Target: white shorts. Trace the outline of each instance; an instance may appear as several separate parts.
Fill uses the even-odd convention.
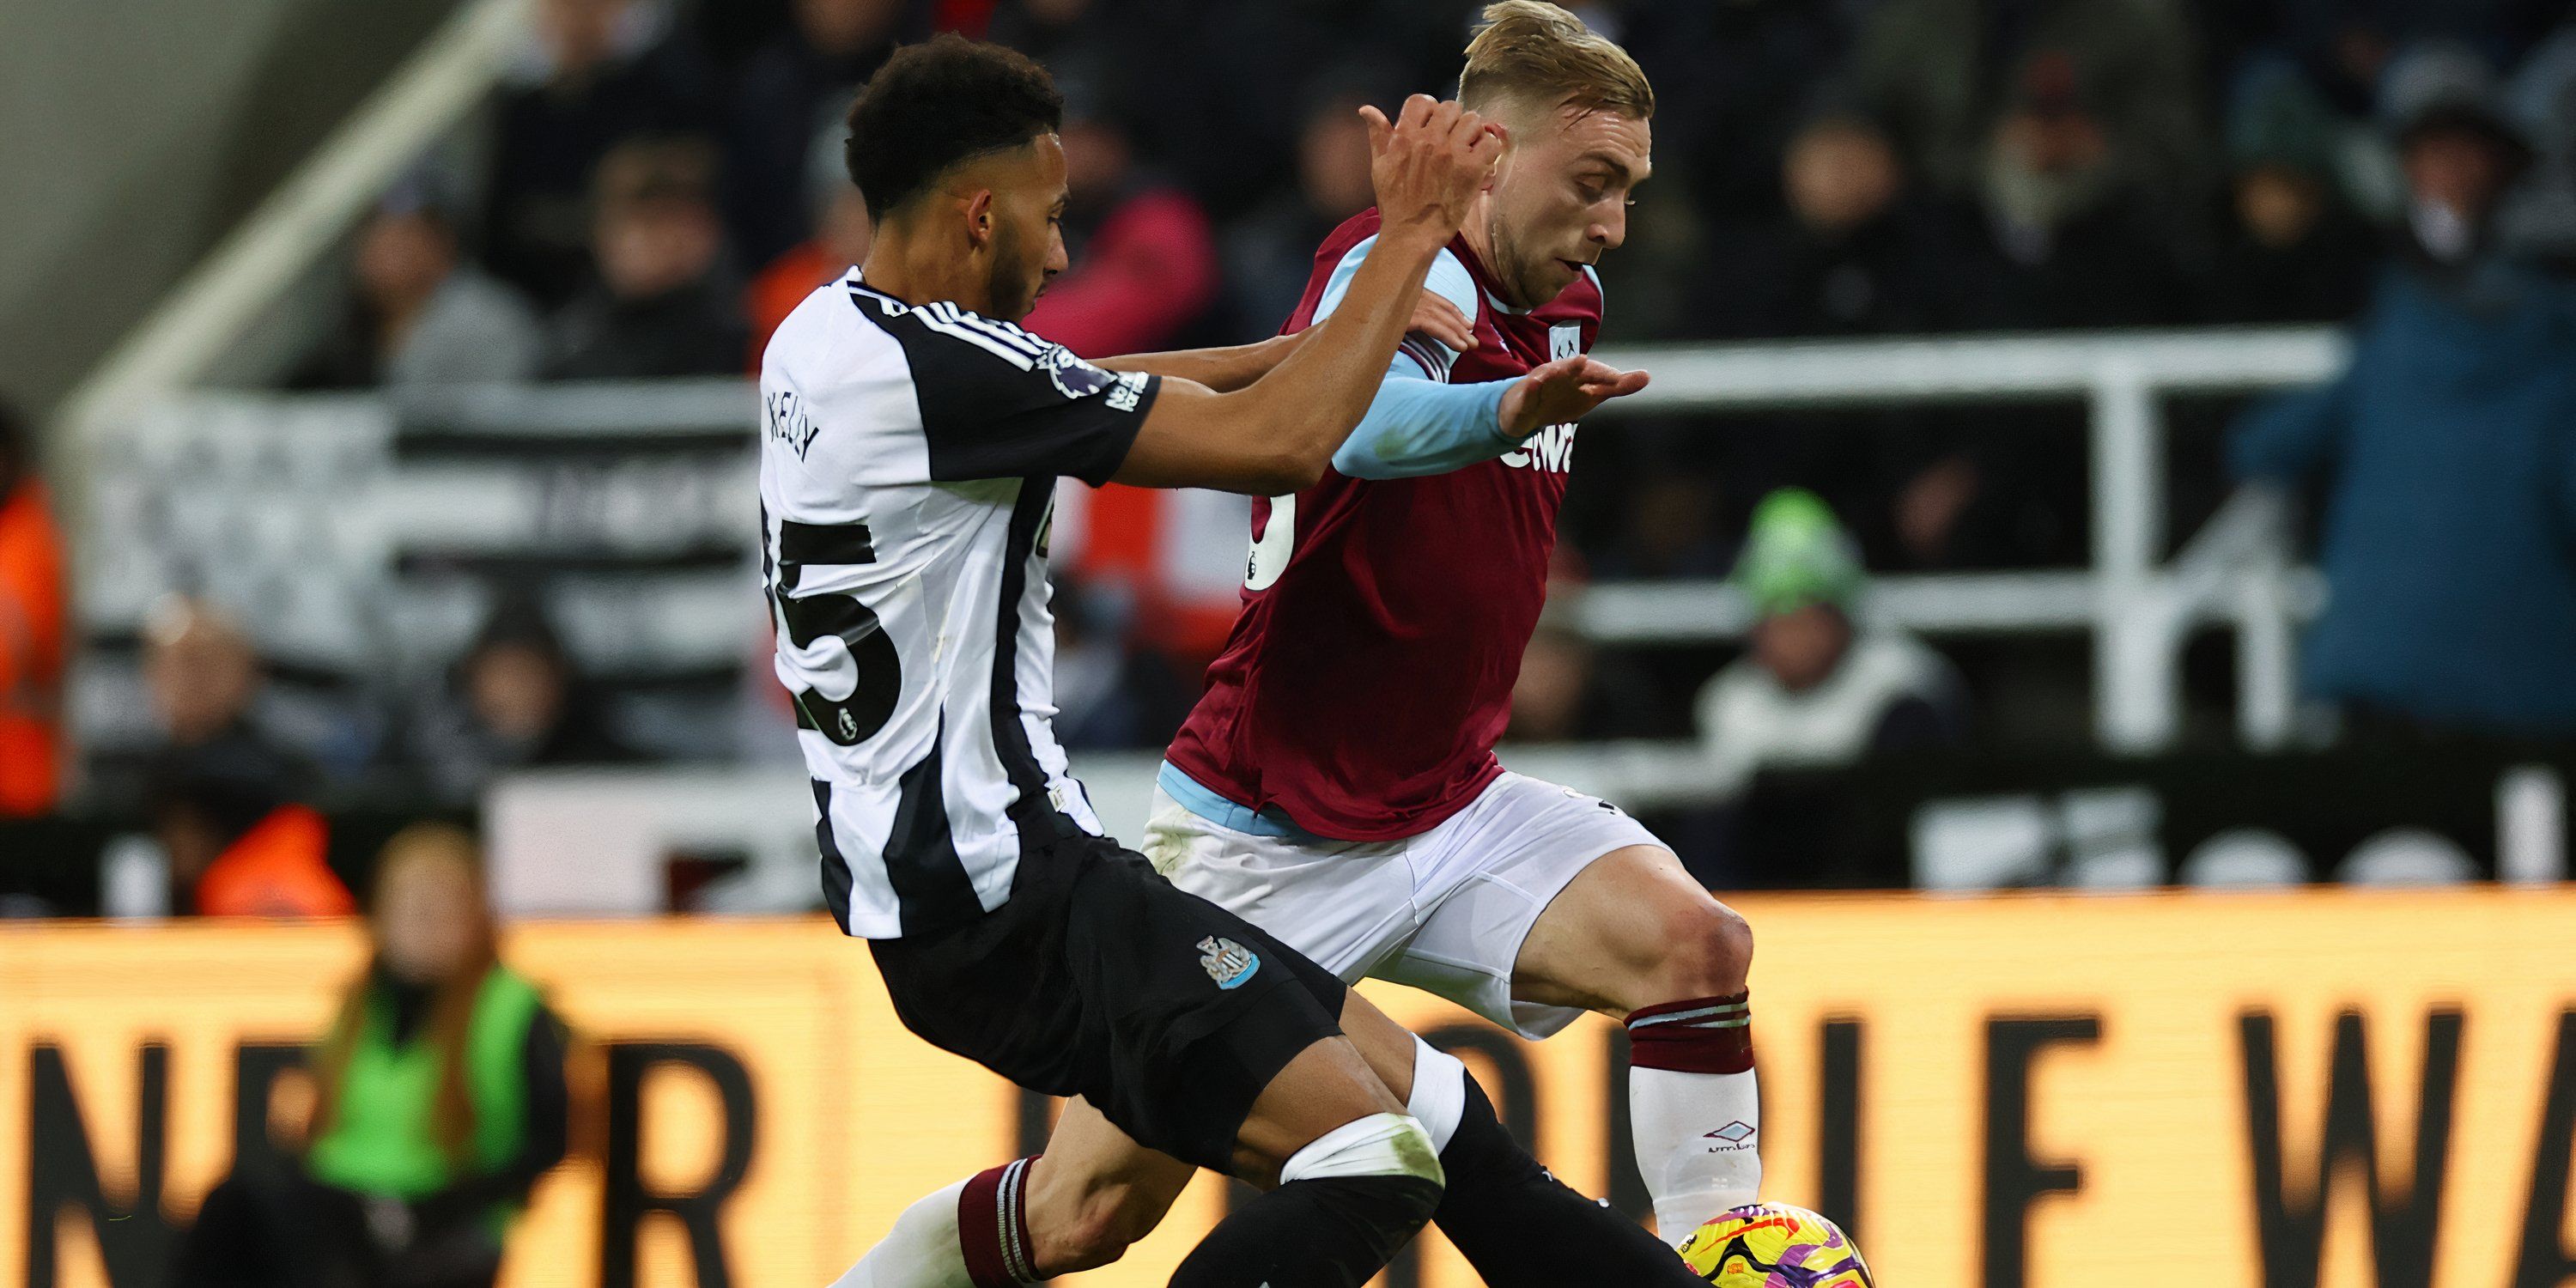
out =
[[[1372,976],[1433,992],[1525,1037],[1541,1038],[1562,1030],[1582,1012],[1513,1001],[1510,982],[1524,942],[1545,907],[1588,865],[1612,851],[1635,845],[1663,846],[1646,828],[1604,800],[1506,771],[1465,809],[1426,832],[1394,841],[1354,842],[1252,835],[1208,821],[1158,790],[1140,850],[1175,884],[1252,922],[1350,983]]]

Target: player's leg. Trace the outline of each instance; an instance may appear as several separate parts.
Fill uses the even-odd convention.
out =
[[[1632,845],[1595,859],[1550,902],[1525,940],[1514,971],[1513,997],[1526,1004],[1594,1010],[1625,1021],[1632,1039],[1630,1097],[1635,1152],[1665,1238],[1678,1239],[1725,1209],[1755,1201],[1760,1178],[1758,1096],[1753,1068],[1747,975],[1752,953],[1752,933],[1743,918],[1717,901],[1661,845]]]
[[[1381,1079],[1399,1095],[1436,1144],[1448,1185],[1433,1219],[1490,1288],[1559,1288],[1571,1284],[1615,1284],[1627,1288],[1699,1288],[1701,1281],[1678,1256],[1625,1216],[1567,1186],[1536,1161],[1502,1124],[1490,1099],[1463,1063],[1410,1033],[1353,990],[1342,1009],[1342,1027]]]
[[[1094,851],[1076,876],[1062,955],[1093,1018],[1084,1024],[1081,1092],[1126,1134],[1179,1160],[1226,1171],[1268,1190],[1227,1217],[1185,1259],[1170,1282],[1177,1288],[1254,1288],[1258,1285],[1360,1288],[1429,1220],[1441,1197],[1443,1176],[1433,1142],[1338,1027],[1346,989],[1338,979],[1220,907],[1174,888],[1139,856]]]
[[[1743,992],[1752,941],[1743,921],[1708,895],[1644,826],[1596,797],[1507,772],[1463,811],[1416,840],[1417,903],[1430,910],[1413,936],[1376,973],[1440,994],[1530,1038],[1548,1037],[1588,1009],[1627,1021],[1632,1035],[1632,1136],[1661,1230],[1676,1238],[1727,1207],[1751,1201],[1759,1179],[1758,1120]]]
[[[1430,1140],[1346,1040],[1314,1043],[1271,1080],[1244,1121],[1236,1154],[1238,1173],[1271,1191],[1211,1231],[1171,1281],[1186,1288],[1241,1288],[1270,1281],[1356,1287],[1373,1276],[1436,1210],[1441,1178]],[[838,1288],[1006,1288],[1112,1263],[1160,1220],[1196,1168],[1140,1147],[1084,1102],[1076,1100],[1044,1155],[980,1174],[919,1201],[898,1220],[895,1230],[834,1286]]]
[[[1068,1101],[1043,1154],[993,1168],[924,1198],[899,1217],[893,1230],[834,1288],[1003,1288],[1112,1264],[1158,1224],[1198,1169],[1139,1145],[1078,1096]]]
[[[1044,1152],[1029,1167],[1025,1208],[1040,1278],[1110,1265],[1159,1224],[1198,1169],[1137,1144],[1087,1102],[1078,1098],[1068,1101]]]
[[[1175,1270],[1171,1288],[1269,1288],[1273,1285],[1361,1288],[1434,1216],[1443,1191],[1444,1175],[1430,1138],[1345,1037],[1334,1036],[1314,1043],[1292,1059],[1261,1092],[1238,1132],[1234,1174],[1270,1189],[1220,1222]]]
[[[1141,859],[1103,838],[1075,833],[1032,848],[1021,861],[1010,898],[982,918],[869,943],[899,1019],[916,1034],[1040,1093],[1085,1097],[1132,1139],[1187,1163],[1241,1173],[1276,1187],[1223,1222],[1172,1282],[1182,1288],[1254,1288],[1261,1284],[1359,1288],[1428,1220],[1442,1192],[1439,1162],[1427,1136],[1338,1030],[1343,985],[1216,906],[1176,890]],[[964,1218],[982,1206],[964,1185],[951,1211]],[[915,1205],[937,1234],[944,1204]],[[1032,1266],[1007,1266],[1009,1279],[1032,1278]]]
[[[1451,1187],[1437,1220],[1487,1282],[1498,1288],[1551,1288],[1568,1282],[1692,1283],[1673,1255],[1634,1224],[1556,1181],[1511,1138],[1462,1064],[1422,1042],[1353,992],[1341,1011],[1343,1029],[1438,1144]],[[1416,933],[1413,850],[1420,839],[1386,843],[1339,843],[1252,835],[1200,818],[1159,792],[1142,848],[1176,884],[1230,910],[1347,981],[1400,953]],[[1498,950],[1490,1001],[1508,1010],[1507,981],[1517,936]],[[1524,929],[1539,909],[1533,902],[1516,922]]]

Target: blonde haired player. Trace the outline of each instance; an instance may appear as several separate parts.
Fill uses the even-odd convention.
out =
[[[1629,198],[1649,172],[1653,91],[1632,57],[1554,4],[1494,3],[1469,47],[1459,95],[1505,138],[1504,161],[1426,281],[1470,324],[1465,348],[1417,332],[1402,344],[1368,412],[1319,483],[1256,504],[1244,612],[1197,708],[1170,750],[1143,850],[1176,885],[1230,910],[1348,981],[1371,975],[1428,989],[1530,1038],[1556,1033],[1586,1009],[1620,1018],[1633,1036],[1632,1114],[1637,1156],[1669,1239],[1754,1196],[1760,1168],[1745,979],[1751,939],[1742,919],[1712,899],[1647,830],[1602,800],[1501,770],[1491,751],[1540,605],[1579,419],[1646,382],[1588,358],[1602,310],[1595,260],[1624,241]],[[1137,1147],[1086,1105],[1073,1104],[1044,1155],[986,1173],[917,1205],[843,1283],[854,1288],[993,1288],[1107,1264],[1160,1221],[1191,1169]],[[1352,994],[1342,1028],[1435,1139],[1449,1184],[1434,1219],[1492,1286],[1697,1283],[1671,1251],[1555,1182],[1512,1143],[1462,1064],[1405,1034]],[[1320,323],[1341,306],[1380,229],[1370,210],[1328,237],[1289,333]]]

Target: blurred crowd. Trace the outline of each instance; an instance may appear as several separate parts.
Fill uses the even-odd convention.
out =
[[[2178,496],[2275,486],[2309,502],[2332,595],[2304,653],[2306,690],[2355,737],[2576,733],[2576,6],[2565,0],[1600,0],[1571,7],[1633,50],[1657,84],[1655,169],[1625,244],[1603,261],[1611,344],[2201,324],[2352,323],[2362,358],[2329,387],[2222,414],[2174,468]],[[349,245],[345,308],[291,374],[306,389],[744,374],[785,312],[866,253],[868,217],[841,164],[842,114],[895,45],[949,29],[1010,43],[1046,60],[1066,92],[1072,262],[1028,324],[1088,355],[1247,340],[1272,331],[1303,289],[1316,243],[1370,200],[1367,141],[1353,108],[1452,86],[1475,0],[540,0],[530,43],[476,126],[388,191]],[[2086,731],[2084,661],[1934,650],[1871,624],[1864,588],[1871,574],[2080,565],[2089,559],[2085,447],[2072,406],[1737,416],[1711,425],[1637,420],[1586,441],[1558,561],[1564,582],[1733,577],[1760,620],[1746,648],[1644,658],[1602,650],[1551,620],[1528,651],[1511,738],[1700,737],[1725,776],[1979,738]],[[1172,553],[1240,549],[1242,514],[1221,500],[1110,489],[1067,496],[1058,521],[1061,730],[1074,748],[1156,748],[1179,722],[1232,615],[1236,568]],[[189,882],[235,851],[312,851],[294,804],[311,793],[314,745],[264,726],[263,667],[243,627],[211,604],[174,600],[142,642],[162,747],[97,779],[145,809]],[[370,766],[397,763],[439,801],[463,802],[511,767],[634,760],[535,595],[504,598],[465,657],[371,740]],[[0,812],[38,813],[55,791],[63,603],[42,493],[0,424]],[[279,861],[255,898],[312,898]],[[2008,689],[2056,713],[2054,726],[1998,707]]]
[[[2561,0],[1600,0],[1574,8],[1634,50],[1659,87],[1657,167],[1631,245],[1607,262],[1616,338],[1733,338],[2347,318],[2364,303],[2370,265],[2392,245],[2462,253],[2462,227],[2431,228],[2400,138],[2426,114],[2475,104],[2496,117],[2535,173],[2501,219],[2500,238],[2550,258],[2576,253],[2576,198],[2566,163],[2576,51]],[[1452,86],[1473,0],[1182,3],[1175,0],[544,0],[531,44],[476,135],[388,195],[354,246],[350,317],[298,372],[307,384],[711,374],[743,370],[785,307],[865,252],[867,219],[841,170],[839,116],[895,44],[951,28],[1017,45],[1049,62],[1067,93],[1074,267],[1048,298],[1035,326],[1089,355],[1268,333],[1293,305],[1320,237],[1371,197],[1357,104]]]

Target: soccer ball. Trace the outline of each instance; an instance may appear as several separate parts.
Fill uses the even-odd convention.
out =
[[[1760,1203],[1733,1209],[1702,1225],[1679,1250],[1687,1264],[1711,1284],[1726,1288],[1874,1288],[1873,1278],[1858,1248],[1832,1221],[1812,1211],[1783,1203]]]

